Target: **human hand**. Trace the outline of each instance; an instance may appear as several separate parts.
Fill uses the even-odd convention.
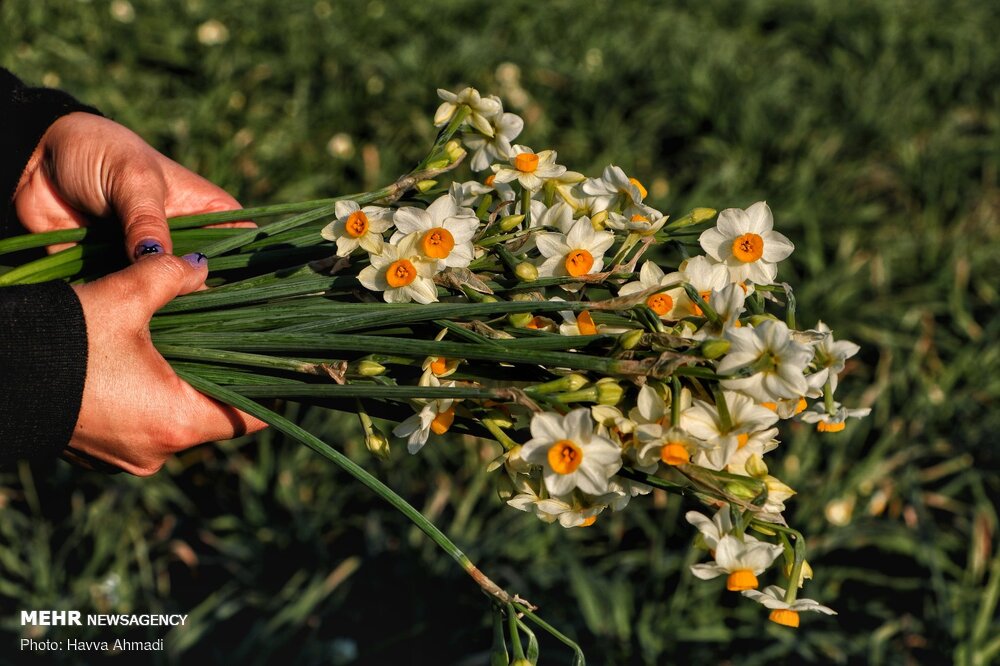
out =
[[[88,333],[87,373],[81,407],[67,457],[80,461],[77,451],[139,476],[154,474],[172,454],[204,442],[230,438],[265,428],[266,424],[245,413],[206,397],[179,378],[151,342],[148,325],[153,313],[175,297],[197,290],[207,275],[207,260],[198,253],[180,258],[165,254],[145,257],[132,266],[95,281],[73,286],[82,305]]]
[[[88,216],[107,217],[113,215],[120,219],[125,233],[126,252],[133,261],[144,254],[171,253],[173,249],[166,219],[174,216],[240,209],[240,204],[222,189],[159,153],[132,131],[110,120],[93,114],[77,112],[63,116],[50,126],[33,153],[15,193],[14,202],[17,216],[28,231],[34,233],[83,227],[88,224]],[[50,253],[68,246],[58,245],[49,247]],[[219,226],[254,226],[250,222]]]

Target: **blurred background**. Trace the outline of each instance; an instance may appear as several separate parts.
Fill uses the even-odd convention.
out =
[[[778,227],[798,248],[779,276],[795,286],[803,326],[821,320],[862,347],[841,383],[840,400],[874,409],[871,417],[831,436],[794,426],[785,431],[771,471],[799,491],[786,516],[806,535],[815,575],[806,593],[837,609],[838,617],[810,616],[796,632],[770,624],[759,606],[690,576],[692,530],[682,513],[697,507],[673,497],[646,498],[584,530],[562,530],[502,505],[483,466],[496,452],[489,444],[458,439],[411,457],[398,444],[386,463],[368,456],[353,421],[291,404],[286,412],[366,466],[434,520],[496,581],[540,605],[542,616],[579,641],[592,664],[983,664],[1000,659],[997,499],[1000,495],[998,296],[1000,215],[1000,6],[983,2],[802,2],[478,1],[398,3],[387,0],[6,0],[0,4],[0,63],[31,83],[64,88],[136,131],[161,151],[226,188],[248,206],[332,196],[389,183],[420,159],[434,137],[435,88],[478,87],[527,120],[521,144],[558,150],[559,162],[593,176],[611,162],[643,181],[654,206],[678,216],[695,206],[742,207],[766,198]],[[404,519],[325,460],[272,432],[258,437],[192,449],[151,479],[98,475],[58,462],[28,465],[0,476],[0,657],[16,663],[20,608],[189,613],[188,626],[170,632],[158,663],[201,662],[486,665],[490,636],[489,604],[472,583]],[[109,639],[108,630],[52,627],[31,637]],[[542,636],[542,664],[571,663],[568,649]],[[95,655],[34,655],[33,663],[96,663]],[[155,629],[120,634],[139,641],[164,635]],[[108,661],[132,664],[135,653]]]

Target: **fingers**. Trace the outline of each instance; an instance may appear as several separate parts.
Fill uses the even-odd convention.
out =
[[[130,294],[132,305],[144,325],[156,311],[178,296],[196,291],[204,282],[208,272],[207,258],[198,252],[181,257],[165,254],[147,255],[133,265],[108,277],[122,293]]]
[[[125,235],[126,250],[133,261],[151,254],[172,253],[172,244],[166,218],[165,204],[167,188],[163,175],[152,160],[140,156],[126,157],[113,164],[106,188],[109,203],[121,221]]]

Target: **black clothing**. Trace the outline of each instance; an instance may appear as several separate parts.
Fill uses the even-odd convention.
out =
[[[86,328],[82,310],[74,291],[62,281],[43,284],[0,288],[0,466],[5,466],[20,458],[58,455],[70,440],[78,416],[86,374],[87,354]],[[14,191],[35,148],[49,126],[62,116],[75,111],[98,112],[59,90],[28,87],[7,70],[0,68],[0,238],[18,233],[12,202]]]

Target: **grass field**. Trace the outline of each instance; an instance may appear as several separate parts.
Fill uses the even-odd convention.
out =
[[[544,617],[580,641],[591,664],[986,664],[1000,659],[998,499],[1000,495],[1000,319],[997,315],[1000,266],[1000,8],[982,2],[638,2],[447,2],[219,0],[8,0],[0,5],[0,63],[29,81],[65,88],[136,131],[166,154],[225,187],[247,205],[331,196],[387,184],[418,160],[434,137],[435,89],[471,85],[499,95],[527,121],[520,143],[558,150],[560,162],[593,175],[612,162],[646,182],[654,206],[678,215],[695,206],[742,207],[766,198],[780,230],[798,247],[779,277],[795,285],[801,323],[823,322],[862,346],[839,390],[844,402],[873,408],[872,416],[833,436],[795,427],[784,434],[777,475],[799,491],[787,516],[809,539],[813,596],[840,611],[838,616],[809,618],[796,633],[773,625],[759,609],[690,576],[692,531],[681,516],[693,506],[673,498],[643,503],[583,531],[550,527],[502,505],[484,468],[494,449],[461,439],[411,458],[399,445],[386,463],[368,456],[353,423],[290,404],[287,412],[374,472],[427,514],[500,583],[540,605]],[[97,475],[57,463],[25,465],[0,477],[0,660],[16,658],[20,607],[191,613],[188,627],[168,635],[167,664],[200,657],[216,663],[487,664],[490,639],[489,602],[401,516],[315,455],[271,432],[256,438],[191,449],[152,479]],[[542,663],[571,663],[565,647],[542,638]]]

